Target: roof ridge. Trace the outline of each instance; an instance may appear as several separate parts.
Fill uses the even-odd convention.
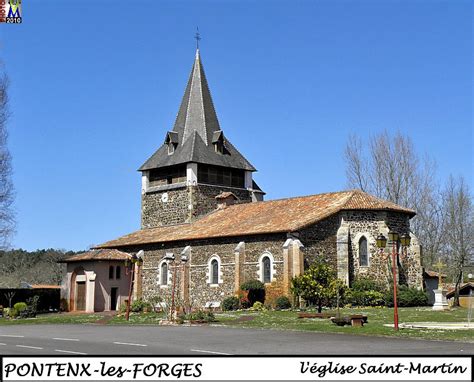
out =
[[[261,201],[253,202],[251,203],[265,204],[275,202],[288,200],[303,199],[312,197],[319,196],[334,194],[341,194],[346,193],[351,191],[344,190],[342,191],[327,192],[316,194],[304,195],[300,196],[290,197]],[[228,207],[225,209],[232,207],[244,205],[248,204],[250,203],[243,203],[239,204],[235,204]]]

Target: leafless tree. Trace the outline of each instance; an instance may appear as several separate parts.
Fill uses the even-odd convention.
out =
[[[414,209],[418,214],[412,221],[412,229],[419,238],[424,247],[423,260],[425,265],[430,265],[439,255],[441,243],[442,217],[440,192],[436,180],[436,164],[427,156],[419,157],[410,138],[399,133],[392,136],[386,131],[369,138],[369,142],[365,143],[356,135],[350,135],[345,150],[346,174],[349,187],[357,188],[381,198]]]
[[[7,144],[8,139],[7,124],[9,115],[8,106],[8,78],[4,75],[0,77],[0,249],[4,249],[8,248],[11,236],[14,230],[15,223],[14,212],[12,206],[14,198],[14,190],[11,178],[12,173],[11,156]]]
[[[455,285],[455,292],[454,305],[459,307],[459,288],[462,281],[463,273],[463,269],[473,255],[474,251],[474,213],[473,198],[468,186],[462,177],[456,178],[450,176],[443,193],[443,209],[445,222],[443,236],[445,239],[445,255],[450,266],[449,268],[453,274]]]

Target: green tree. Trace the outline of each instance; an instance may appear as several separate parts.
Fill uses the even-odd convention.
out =
[[[292,280],[292,290],[293,294],[302,298],[311,305],[316,305],[318,308],[318,312],[321,312],[323,305],[328,304],[336,297],[338,290],[341,294],[341,284],[337,279],[334,270],[327,264],[323,262],[317,262],[310,266],[302,275],[294,277]]]

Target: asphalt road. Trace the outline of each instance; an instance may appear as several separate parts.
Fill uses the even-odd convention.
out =
[[[452,354],[457,355],[474,355],[474,343],[451,342],[348,335],[254,329],[240,329],[204,326],[184,327],[140,326],[63,325],[15,325],[0,327],[0,354],[17,355],[41,355],[45,354],[64,355],[107,355],[111,354],[128,355],[146,354],[155,355],[181,355],[185,354],[198,356],[207,355],[261,355],[278,354],[291,355],[295,354],[314,355],[381,355],[411,354],[418,355]]]

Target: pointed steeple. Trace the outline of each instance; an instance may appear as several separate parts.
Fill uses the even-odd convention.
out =
[[[181,146],[196,132],[207,146],[211,143],[213,133],[220,130],[218,119],[213,104],[210,92],[201,59],[199,49],[197,49],[194,62],[185,92],[173,130],[174,131],[182,134]]]
[[[181,103],[172,131],[168,131],[165,136],[164,143],[141,167],[138,171],[144,171],[157,168],[193,162],[252,171],[257,171],[234,147],[225,136],[220,127],[205,74],[201,59],[199,48],[197,48],[193,65]]]

